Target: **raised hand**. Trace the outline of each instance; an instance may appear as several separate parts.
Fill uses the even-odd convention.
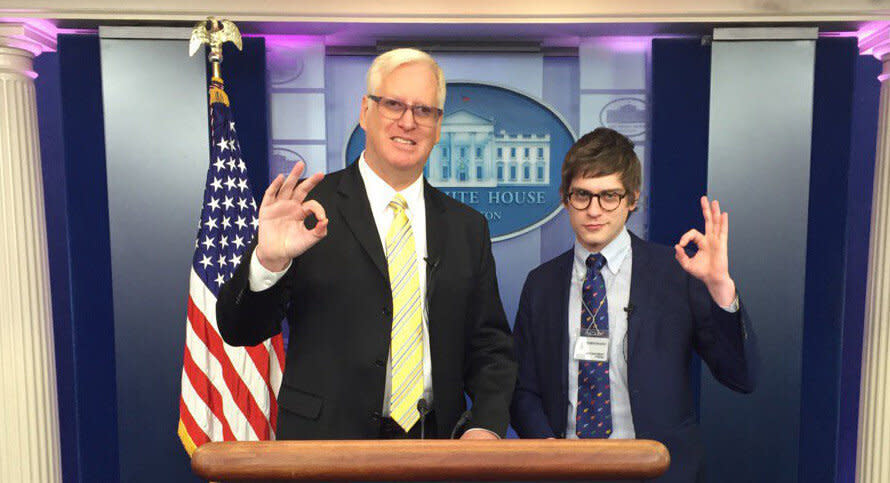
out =
[[[735,297],[736,291],[735,284],[728,272],[728,250],[727,246],[728,232],[728,213],[720,211],[719,201],[715,200],[710,202],[704,195],[701,199],[702,211],[705,222],[705,230],[704,234],[695,229],[691,229],[682,236],[679,243],[675,245],[675,256],[683,269],[706,285],[712,297],[717,304],[723,307],[731,305]],[[699,249],[693,257],[689,257],[684,249],[691,241]]]
[[[260,263],[268,270],[277,272],[283,270],[292,259],[300,255],[326,236],[328,220],[323,207],[315,200],[305,200],[306,196],[323,178],[323,174],[317,173],[298,184],[299,178],[306,166],[302,161],[296,164],[286,178],[280,173],[266,190],[259,209],[258,238],[256,254]],[[315,227],[309,231],[304,224],[304,220],[312,213],[318,221]]]

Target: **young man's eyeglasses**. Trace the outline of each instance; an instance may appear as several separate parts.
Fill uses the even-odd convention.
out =
[[[568,191],[566,198],[571,206],[577,210],[582,211],[588,209],[593,198],[596,198],[601,209],[608,212],[613,211],[619,207],[623,198],[627,196],[628,192],[614,191],[603,191],[598,193],[594,193],[581,189],[577,189]]]
[[[367,97],[373,101],[377,102],[384,117],[391,120],[399,120],[404,114],[407,109],[411,109],[414,119],[417,124],[429,127],[435,125],[439,118],[443,114],[443,110],[435,107],[420,104],[410,105],[402,102],[395,99],[368,94]]]

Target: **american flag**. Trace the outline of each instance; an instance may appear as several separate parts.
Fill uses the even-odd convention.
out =
[[[247,169],[242,156],[228,99],[221,80],[214,77],[210,87],[211,155],[204,191],[204,198],[190,276],[185,345],[183,363],[178,434],[189,455],[199,446],[210,441],[272,440],[275,436],[277,399],[284,362],[284,347],[281,334],[254,347],[233,347],[224,343],[217,327],[215,307],[220,287],[230,278],[257,229],[257,208],[247,178]]]

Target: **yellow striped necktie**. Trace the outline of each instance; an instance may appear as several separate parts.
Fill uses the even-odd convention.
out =
[[[393,314],[390,351],[391,377],[390,417],[395,421],[407,432],[418,420],[417,402],[423,394],[422,301],[418,277],[418,267],[413,234],[410,223],[406,214],[407,202],[399,193],[388,205],[394,210],[395,215],[386,238],[386,254],[393,301]]]

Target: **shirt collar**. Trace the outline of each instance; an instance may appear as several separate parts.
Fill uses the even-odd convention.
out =
[[[391,200],[399,193],[404,197],[408,205],[408,213],[410,214],[412,209],[418,209],[421,205],[423,194],[423,177],[421,176],[401,192],[397,192],[385,181],[373,171],[367,163],[363,151],[358,161],[359,165],[358,168],[365,186],[371,208],[373,213],[383,213],[388,207]]]
[[[613,275],[616,275],[630,251],[631,245],[631,240],[628,232],[625,226],[616,237],[599,252],[603,255],[606,260],[606,266]],[[586,274],[586,261],[589,255],[594,254],[583,247],[576,238],[574,246],[574,265],[577,273]]]

